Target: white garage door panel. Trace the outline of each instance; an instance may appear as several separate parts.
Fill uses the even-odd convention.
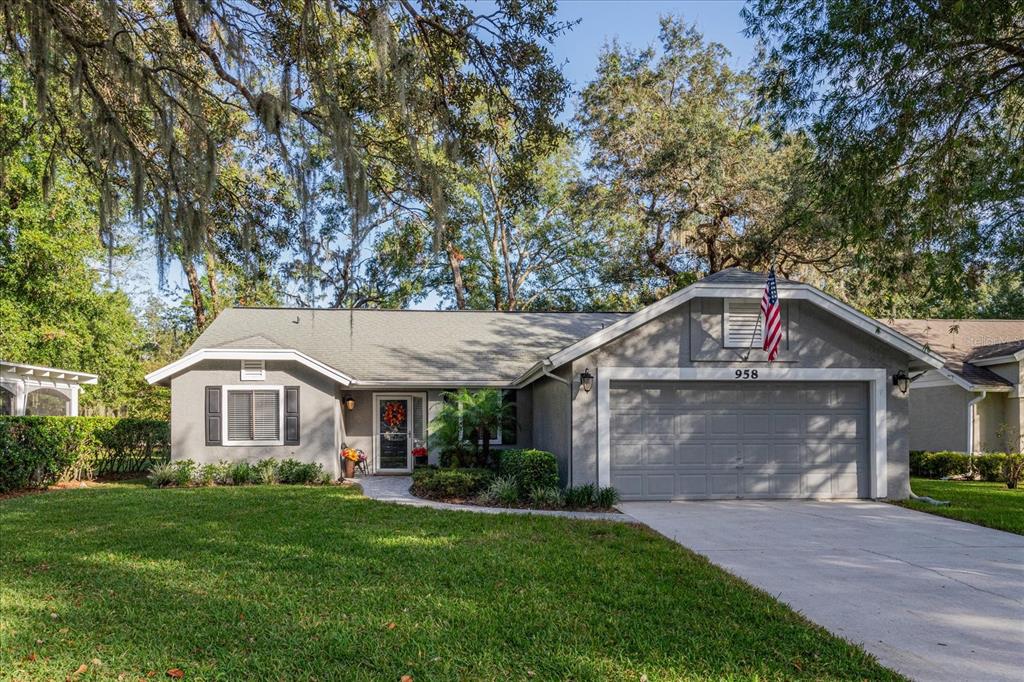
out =
[[[868,497],[870,493],[868,449],[868,392],[866,383],[767,382],[754,384],[710,382],[612,382],[610,387],[611,427],[611,477],[624,499],[779,498],[821,497],[830,498]]]

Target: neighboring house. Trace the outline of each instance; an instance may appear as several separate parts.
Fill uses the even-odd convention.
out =
[[[777,361],[767,364],[757,328],[765,275],[732,269],[714,274],[635,313],[531,313],[233,308],[220,314],[181,359],[147,376],[148,381],[171,386],[172,458],[211,462],[221,459],[295,458],[320,463],[337,477],[341,444],[365,449],[376,473],[410,472],[412,448],[426,441],[428,426],[447,390],[464,386],[500,388],[515,405],[516,426],[496,435],[495,446],[537,447],[556,454],[563,483],[614,485],[626,499],[907,497],[909,490],[908,398],[895,381],[911,372],[944,366],[943,357],[805,283],[779,280],[785,334]]]
[[[892,320],[893,327],[947,358],[944,367],[927,372],[911,383],[911,450],[947,450],[973,452],[1024,451],[1024,393],[1024,320],[938,319],[924,320]]]
[[[0,360],[0,415],[78,416],[79,386],[98,383],[98,375],[57,368],[15,363]]]

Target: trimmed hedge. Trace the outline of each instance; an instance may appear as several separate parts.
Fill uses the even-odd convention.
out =
[[[958,477],[977,478],[990,482],[1006,482],[1006,463],[1012,459],[1021,456],[1002,453],[986,453],[972,456],[966,453],[947,451],[930,452],[924,451],[910,451],[910,467],[911,475],[926,478],[939,478]]]
[[[413,472],[412,492],[418,496],[430,499],[467,498],[474,497],[484,491],[490,484],[494,478],[493,472],[487,469],[467,468],[452,469],[434,468],[423,468]]]
[[[503,477],[509,477],[515,480],[522,494],[527,493],[537,488],[559,488],[559,483],[557,463],[555,456],[549,452],[533,449],[508,449],[500,451],[499,464],[499,475]]]
[[[61,480],[74,480],[99,474],[140,472],[148,470],[152,465],[169,460],[169,423],[163,420],[129,419],[101,417],[25,416],[0,416],[0,493],[24,488],[45,487]]]
[[[944,478],[954,476],[970,476],[972,472],[971,457],[965,453],[948,451],[930,452],[913,451],[910,457],[910,467],[912,475],[927,478]]]

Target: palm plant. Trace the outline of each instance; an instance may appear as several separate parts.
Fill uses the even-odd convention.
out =
[[[464,451],[470,447],[484,464],[490,463],[490,442],[493,434],[498,433],[512,406],[504,403],[501,391],[494,389],[484,389],[473,391],[463,388],[445,394],[445,401],[431,425],[432,444],[443,450],[456,451]]]

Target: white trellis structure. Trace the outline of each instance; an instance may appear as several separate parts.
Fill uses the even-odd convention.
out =
[[[72,416],[78,416],[79,391],[82,385],[98,383],[98,376],[94,374],[57,368],[16,363],[0,360],[0,414],[20,415],[31,414],[54,414]]]

